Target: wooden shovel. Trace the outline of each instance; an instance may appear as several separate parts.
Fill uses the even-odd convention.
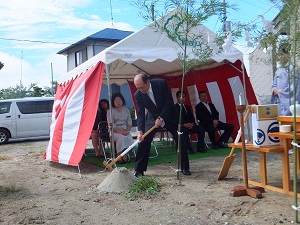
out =
[[[111,167],[122,157],[125,155],[133,148],[138,144],[139,140],[137,140],[131,145],[116,158],[109,163],[107,161],[103,161],[104,166],[110,170],[111,171],[115,168]],[[155,125],[149,129],[142,137],[144,138],[151,132],[156,128]]]
[[[218,180],[222,180],[225,179],[228,174],[230,168],[233,162],[235,157],[234,153],[235,149],[235,147],[232,147],[230,154],[225,158],[221,169],[219,173]],[[247,109],[246,114],[244,120],[244,124],[246,123],[250,114],[251,110],[251,106],[248,106]],[[236,143],[239,141],[241,135],[240,132],[241,129],[240,129],[237,136],[235,140],[235,144]]]

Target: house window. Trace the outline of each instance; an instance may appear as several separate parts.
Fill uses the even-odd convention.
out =
[[[76,52],[75,53],[75,67],[79,66],[81,64],[87,60],[87,49],[85,48]]]
[[[83,60],[82,62],[82,50],[75,52],[75,64],[76,68],[78,65],[82,64]]]

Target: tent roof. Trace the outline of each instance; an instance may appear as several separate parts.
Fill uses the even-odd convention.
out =
[[[57,81],[60,83],[64,83],[84,73],[85,71],[94,66],[100,61],[110,65],[110,75],[111,83],[121,84],[134,77],[138,73],[144,72],[150,75],[178,74],[183,69],[178,59],[178,53],[183,52],[181,47],[175,42],[170,39],[165,32],[158,32],[150,24],[104,50],[85,62],[67,73],[68,74]],[[215,62],[219,63],[225,60],[227,61],[234,62],[238,60],[242,60],[243,54],[235,48],[231,47],[230,52],[222,52],[214,55],[205,63],[206,65]],[[203,34],[202,41],[207,42],[208,35],[215,35],[212,31],[203,25],[199,25],[192,32],[196,34]],[[198,58],[193,52],[193,47],[188,45],[187,52],[191,58]],[[164,16],[164,20],[160,19],[160,21],[169,21],[172,15],[171,13]],[[198,44],[197,42],[190,44]]]

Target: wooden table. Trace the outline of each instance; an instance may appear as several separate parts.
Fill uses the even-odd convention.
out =
[[[286,179],[282,179],[283,187],[283,188],[276,187],[268,184],[267,177],[266,155],[266,153],[276,153],[281,154],[282,158],[283,159],[285,159],[284,152],[284,148],[282,145],[262,146],[256,146],[251,143],[249,143],[245,145],[246,150],[257,151],[259,154],[260,174],[260,179],[259,181],[255,181],[248,179],[249,184],[265,188],[270,190],[275,191],[282,193],[286,193],[287,192],[283,189],[288,189],[289,187],[287,182]],[[286,161],[286,160],[282,160],[282,174],[285,178],[287,173],[289,175],[288,171],[285,165]],[[237,148],[241,148],[242,146],[241,142],[237,143],[232,143],[228,144],[228,146]]]
[[[282,169],[283,189],[283,193],[290,194],[288,195],[293,195],[293,192],[289,189],[291,189],[290,180],[290,174],[289,159],[289,155],[288,151],[292,148],[291,143],[291,142],[293,139],[293,132],[284,133],[280,132],[276,132],[272,133],[269,133],[268,136],[276,137],[280,138],[280,142],[283,147],[284,151],[282,155]],[[297,132],[297,140],[300,140],[300,132]],[[298,198],[300,195],[300,194],[298,194]],[[298,169],[299,171],[299,166]]]
[[[292,129],[293,130],[294,130],[293,121],[293,116],[278,116],[277,119],[279,123],[280,121],[281,125],[291,125]],[[296,131],[299,132],[300,132],[300,117],[296,117]]]

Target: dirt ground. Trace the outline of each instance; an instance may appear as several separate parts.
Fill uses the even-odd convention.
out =
[[[111,172],[84,162],[80,164],[81,174],[80,178],[77,168],[49,162],[42,159],[42,155],[46,148],[48,141],[44,140],[12,143],[0,146],[0,187],[6,187],[10,190],[16,189],[16,192],[0,191],[0,224],[82,224],[86,225],[97,224],[133,224],[141,225],[156,224],[169,225],[224,224],[228,225],[235,224],[292,224],[295,219],[295,214],[292,208],[294,197],[266,190],[262,199],[255,199],[248,196],[230,197],[230,190],[235,186],[243,184],[241,161],[241,153],[237,153],[236,157],[226,180],[218,181],[217,178],[225,156],[219,157],[207,158],[191,161],[192,176],[183,176],[180,184],[176,178],[175,164],[166,164],[149,167],[145,175],[156,176],[161,182],[161,191],[150,199],[140,199],[132,201],[125,198],[124,194],[100,193],[93,191]],[[281,160],[279,155],[270,153],[267,157],[268,177],[271,184],[281,186]],[[258,180],[259,168],[257,152],[247,151],[249,179]]]

